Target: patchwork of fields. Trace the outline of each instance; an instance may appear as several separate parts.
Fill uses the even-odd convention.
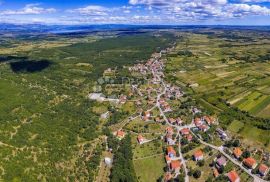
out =
[[[270,147],[269,142],[270,142],[269,131],[265,130],[269,127],[270,111],[270,63],[268,58],[270,46],[270,39],[260,34],[248,32],[242,34],[237,31],[231,33],[239,38],[236,40],[221,33],[201,32],[198,34],[182,33],[183,39],[177,44],[176,51],[168,57],[169,61],[166,67],[166,72],[179,84],[187,87],[187,93],[191,94],[201,105],[210,112],[220,115],[222,127],[229,127],[230,131],[237,130],[233,133],[236,133],[249,140],[260,143],[266,146]],[[238,118],[241,126],[238,130],[232,122]],[[240,109],[242,112],[241,117],[240,114]],[[252,40],[248,39],[252,36]]]
[[[228,103],[235,107],[248,112],[252,115],[265,118],[270,118],[270,75],[270,63],[266,61],[256,61],[256,59],[250,58],[250,61],[246,61],[242,58],[237,57],[236,55],[252,55],[254,57],[262,52],[267,52],[270,48],[270,40],[268,40],[268,44],[262,43],[261,47],[259,40],[254,45],[245,43],[238,45],[231,43],[230,47],[222,47],[227,41],[223,39],[211,39],[205,35],[200,35],[196,34],[191,36],[185,35],[190,37],[188,49],[191,51],[194,56],[189,57],[181,56],[174,56],[170,57],[170,63],[167,67],[168,71],[173,71],[178,80],[186,84],[189,84],[196,93],[201,96],[205,95],[214,99],[217,97],[223,99]],[[177,51],[186,49],[183,44],[178,44]],[[261,52],[257,52],[259,48]]]

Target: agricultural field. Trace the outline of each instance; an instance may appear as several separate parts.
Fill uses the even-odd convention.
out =
[[[210,38],[206,35],[200,35],[196,34],[189,36],[189,41],[188,50],[192,52],[193,56],[187,57],[179,55],[170,57],[170,63],[167,67],[167,71],[173,71],[178,80],[190,85],[193,90],[199,94],[205,95],[214,96],[217,94],[221,98],[225,100],[232,105],[244,111],[250,112],[251,114],[259,117],[270,118],[270,115],[267,115],[267,108],[270,104],[269,97],[269,88],[270,82],[269,75],[270,67],[269,62],[256,60],[255,57],[261,57],[260,53],[256,52],[254,49],[258,50],[260,46],[259,41],[254,45],[245,45],[245,43],[237,49],[232,49],[236,46],[232,42],[229,47],[224,47],[224,44],[228,44],[225,39]],[[242,52],[245,56],[245,52],[249,53],[251,58],[247,61],[243,58],[239,56]],[[263,43],[260,52],[266,52],[269,47]],[[182,50],[186,49],[183,45],[179,43],[177,50],[181,52]]]
[[[181,33],[182,38],[176,45],[176,49],[172,54],[168,56],[169,61],[166,65],[166,72],[175,83],[185,87],[187,91],[201,106],[210,112],[219,115],[221,119],[221,124],[224,128],[228,128],[233,133],[237,133],[243,137],[250,139],[256,143],[258,142],[270,149],[269,141],[270,141],[269,135],[270,105],[270,79],[269,75],[270,71],[269,53],[270,45],[270,40],[267,32],[256,33],[255,31],[240,31],[234,30],[232,33],[234,37],[227,36],[223,31],[211,31],[208,32],[200,31],[193,33]],[[260,140],[264,135],[264,141]],[[241,120],[236,123],[235,120]]]

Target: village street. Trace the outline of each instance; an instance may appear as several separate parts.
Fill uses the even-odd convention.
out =
[[[163,118],[167,125],[177,131],[175,139],[175,143],[177,141],[178,146],[178,150],[179,156],[175,156],[170,159],[177,160],[181,161],[181,166],[183,167],[185,178],[185,182],[189,182],[189,178],[187,166],[186,161],[181,151],[181,141],[182,137],[179,132],[183,129],[189,129],[192,135],[197,138],[200,143],[213,149],[219,152],[225,156],[229,160],[240,168],[253,178],[255,182],[266,182],[266,181],[251,173],[251,170],[246,169],[238,160],[234,158],[229,155],[224,151],[223,146],[216,146],[209,143],[205,142],[199,137],[190,129],[196,128],[196,126],[193,119],[190,124],[183,124],[179,125],[173,124],[170,121],[167,117],[165,113],[163,105],[161,104],[161,100],[167,99],[166,94],[171,88],[170,84],[166,84],[164,80],[160,75],[163,75],[163,71],[164,67],[163,61],[161,59],[161,53],[152,63],[148,65],[148,73],[152,74],[151,78],[145,79],[150,82],[152,78],[153,79],[157,80],[157,84],[161,86],[154,90],[158,93],[155,99],[155,105],[150,108],[145,112],[150,112],[157,108],[159,112],[159,116]],[[140,116],[143,113],[139,113],[141,114],[131,116],[124,120],[123,122],[119,123],[117,128],[114,129],[121,130],[124,126]],[[179,171],[175,171],[174,179],[178,176],[180,172]],[[142,98],[143,95],[136,86],[136,90]],[[139,144],[144,144],[153,140],[147,140],[147,142],[142,142]],[[161,154],[156,154],[159,155]]]

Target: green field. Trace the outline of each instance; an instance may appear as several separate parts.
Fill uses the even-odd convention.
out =
[[[140,160],[135,160],[134,162],[134,166],[138,180],[142,182],[156,181],[158,178],[162,176],[164,172],[163,169],[165,166],[164,156],[162,154],[161,156],[157,156],[144,159]]]

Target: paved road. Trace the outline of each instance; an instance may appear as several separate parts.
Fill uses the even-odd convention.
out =
[[[211,144],[205,142],[198,137],[192,132],[191,132],[200,142],[201,143],[207,146],[211,147],[211,148],[216,150],[223,154],[223,155],[236,165],[240,167],[241,169],[247,173],[252,177],[253,177],[254,181],[255,182],[268,182],[251,173],[251,171],[242,166],[242,164],[240,163],[235,159],[231,157],[231,156],[224,152],[223,147],[218,147]]]
[[[159,94],[158,94],[156,102],[156,108],[157,106],[159,110],[162,117],[163,117],[167,124],[171,126],[172,127],[177,129],[177,135],[179,135],[179,144],[178,149],[180,157],[179,155],[179,157],[182,163],[184,169],[185,175],[185,182],[189,182],[189,179],[188,172],[185,160],[183,157],[182,153],[181,152],[181,147],[180,142],[181,138],[180,137],[179,132],[182,128],[186,128],[188,126],[180,126],[172,125],[168,120],[168,119],[164,113],[160,106],[159,99],[160,101],[161,96],[165,95],[167,91],[167,89],[166,85],[163,80],[159,75],[156,75],[161,82],[163,86],[164,90]],[[153,76],[155,76],[155,73],[153,69],[152,72]],[[177,173],[176,176],[178,175]]]

